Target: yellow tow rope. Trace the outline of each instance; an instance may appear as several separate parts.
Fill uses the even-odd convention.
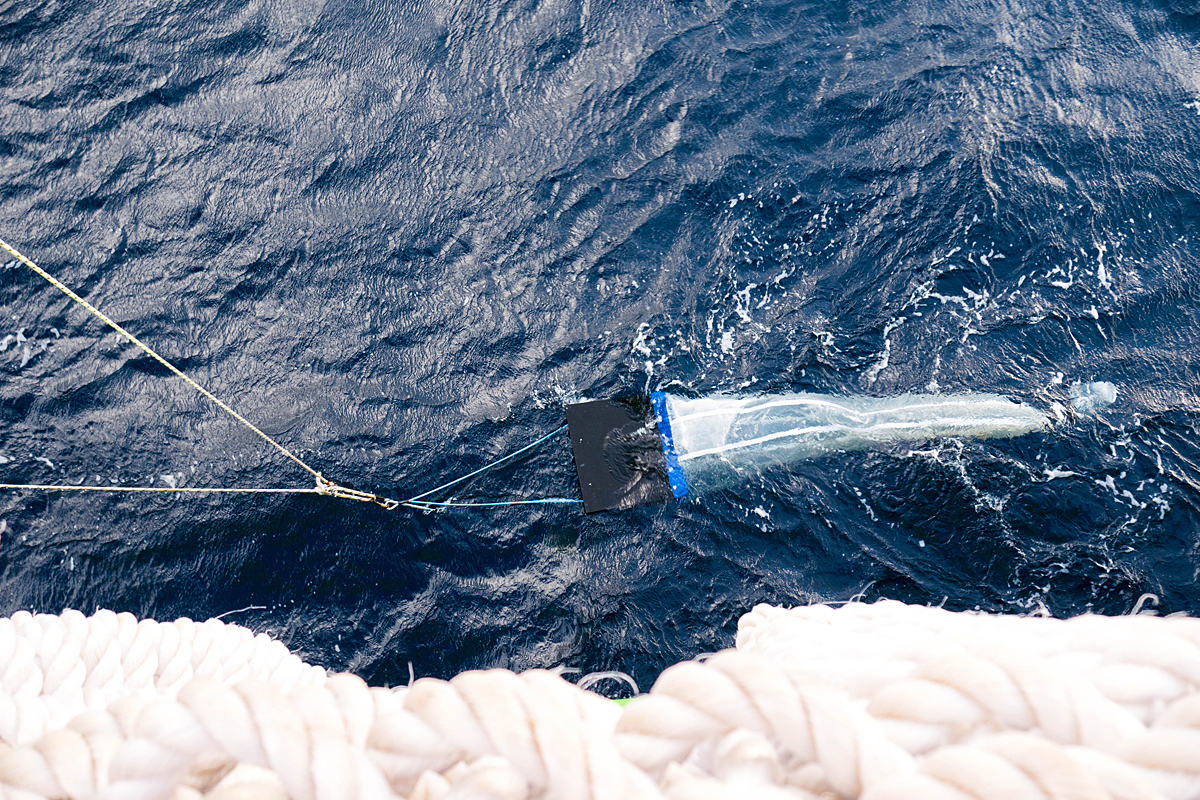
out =
[[[40,484],[0,484],[0,489],[28,489],[76,491],[145,492],[238,493],[319,494],[338,498],[371,502],[391,511],[401,505],[400,501],[341,486],[325,478],[291,451],[254,425],[186,374],[158,354],[151,348],[57,279],[1,239],[0,248],[13,256],[78,304],[169,370],[240,423],[312,475],[316,482],[315,488],[305,489],[178,488],[156,487],[83,486]]]

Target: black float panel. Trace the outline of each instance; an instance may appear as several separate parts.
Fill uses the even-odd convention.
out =
[[[649,399],[645,397],[624,397],[568,405],[566,414],[575,462],[585,509],[589,513],[606,510],[625,509],[644,504],[666,503],[673,499],[662,442]]]

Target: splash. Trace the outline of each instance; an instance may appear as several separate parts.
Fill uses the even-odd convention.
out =
[[[1117,397],[1117,389],[1115,385],[1106,381],[1098,381],[1082,384],[1076,383],[1071,386],[1072,407],[1081,414],[1090,415],[1113,404]]]

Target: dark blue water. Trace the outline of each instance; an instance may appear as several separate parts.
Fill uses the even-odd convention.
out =
[[[484,666],[625,669],[647,685],[667,663],[731,644],[737,617],[755,604],[884,597],[1001,612],[1126,613],[1145,591],[1160,596],[1159,612],[1200,613],[1200,452],[1197,379],[1200,375],[1200,8],[1155,2],[590,2],[99,2],[0,0],[0,233],[325,473],[345,485],[405,497],[471,470],[560,426],[565,402],[664,388],[678,393],[804,391],[885,396],[910,391],[995,391],[1052,412],[1076,381],[1113,381],[1119,400],[1096,418],[1066,414],[1043,435],[828,455],[683,504],[585,516],[575,507],[524,507],[424,514],[310,496],[200,497],[6,493],[0,496],[0,613],[106,607],[160,619],[219,616],[277,636],[308,660],[384,683]],[[312,480],[24,268],[0,265],[0,481],[308,487]],[[566,436],[453,494],[461,501],[577,494]]]

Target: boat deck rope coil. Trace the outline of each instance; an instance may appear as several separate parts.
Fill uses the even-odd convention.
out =
[[[1078,617],[1067,620],[957,612],[885,601],[792,608],[759,606],[741,618],[735,648],[666,669],[649,692],[621,707],[546,670],[465,672],[447,681],[423,677],[399,688],[369,687],[357,677],[306,664],[269,636],[216,620],[161,623],[112,612],[14,615],[0,620],[0,797],[176,800],[407,798],[430,800],[570,798],[764,798],[768,800],[846,799],[1181,800],[1200,797],[1200,620],[1175,616]]]

